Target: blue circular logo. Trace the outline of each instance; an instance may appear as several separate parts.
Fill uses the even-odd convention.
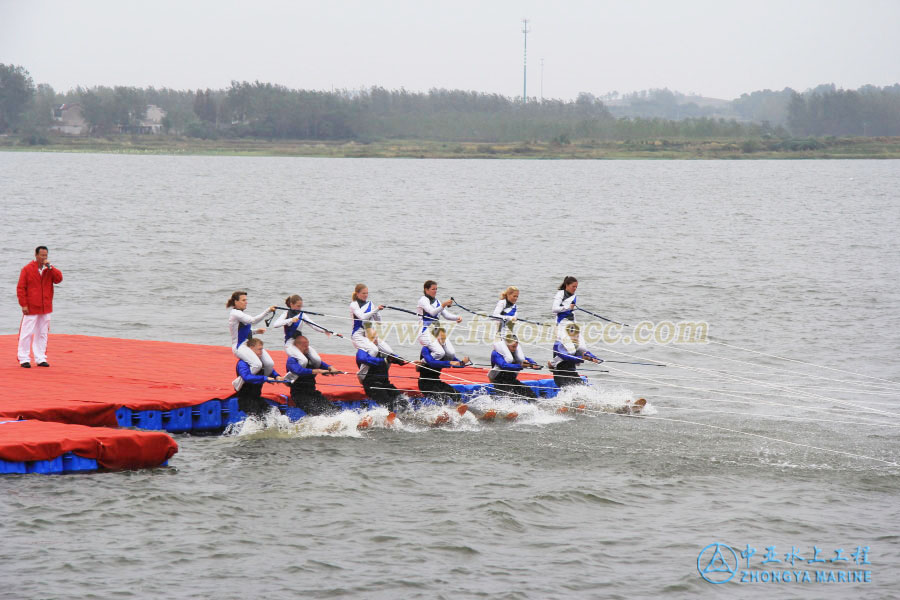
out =
[[[698,555],[697,564],[698,571],[703,579],[712,584],[721,584],[730,581],[738,570],[738,558],[734,550],[726,544],[714,543],[705,547]]]

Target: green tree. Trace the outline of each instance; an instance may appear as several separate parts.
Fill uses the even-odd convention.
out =
[[[17,127],[21,116],[31,99],[35,91],[34,83],[28,71],[19,66],[0,64],[0,132],[4,132]]]

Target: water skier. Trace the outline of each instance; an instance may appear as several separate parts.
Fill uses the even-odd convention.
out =
[[[434,358],[430,346],[423,346],[420,354],[421,362],[418,367],[419,374],[418,385],[420,391],[434,400],[445,404],[458,398],[459,394],[453,387],[440,379],[442,368],[462,368],[469,362],[469,356],[458,360],[454,353],[447,349],[447,332],[443,327],[435,325],[432,330],[432,334],[438,344],[445,350],[441,360]]]
[[[250,415],[260,416],[268,410],[269,406],[261,396],[263,384],[284,382],[279,373],[273,369],[269,371],[268,376],[254,372],[252,366],[242,358],[237,361],[236,368],[236,374],[242,381],[237,394],[239,409]],[[263,341],[258,338],[250,338],[244,344],[244,348],[249,352],[253,353],[257,360],[261,360],[264,352]]]
[[[580,335],[580,327],[578,323],[566,321],[564,329],[567,337],[556,341],[553,347],[553,359],[548,364],[556,385],[560,388],[567,386],[581,384],[582,380],[576,369],[578,365],[587,360],[598,364],[604,361],[594,355],[583,345],[583,341]]]
[[[356,355],[356,364],[360,367],[357,375],[369,399],[393,412],[402,407],[401,402],[403,393],[392,384],[389,379],[389,368],[391,363],[403,365],[408,362],[391,354],[386,354],[378,349],[378,337],[374,325],[367,321],[363,326],[367,339],[374,350],[358,349]]]
[[[270,307],[260,315],[252,316],[244,312],[247,307],[247,293],[243,291],[234,291],[226,304],[226,308],[230,309],[228,321],[231,337],[233,354],[239,359],[247,363],[253,375],[263,370],[265,375],[270,375],[274,369],[274,362],[264,348],[259,355],[247,347],[247,341],[252,339],[253,333],[261,334],[265,332],[266,328],[259,328],[254,331],[252,326],[264,320],[268,314],[275,311],[275,306]]]
[[[302,310],[303,300],[301,296],[295,294],[285,299],[285,304],[289,310],[280,316],[271,324],[272,328],[283,326],[284,332],[284,345],[286,353],[297,360],[300,366],[305,368],[310,358],[317,362],[322,362],[316,350],[310,346],[306,353],[300,352],[295,344],[295,338],[301,334],[304,323],[309,325],[330,337],[331,332],[306,318]]]
[[[423,286],[423,295],[418,302],[416,312],[420,319],[420,333],[418,339],[421,345],[429,348],[434,359],[440,360],[446,351],[455,355],[455,349],[448,339],[444,345],[439,344],[429,330],[430,326],[438,321],[441,316],[447,319],[462,323],[462,317],[452,314],[447,308],[454,303],[452,299],[440,302],[436,299],[437,289],[437,282],[428,279]]]
[[[507,360],[504,354],[494,350],[491,355],[491,369],[488,374],[488,378],[492,383],[496,392],[502,394],[516,395],[531,400],[536,399],[536,395],[530,387],[518,380],[518,372],[525,368],[537,369],[541,368],[536,362],[527,357],[519,359],[518,354],[518,339],[514,334],[508,333],[505,337],[504,341],[512,360]]]
[[[373,346],[367,337],[363,325],[368,322],[372,323],[381,322],[381,312],[386,305],[375,305],[368,300],[369,290],[365,284],[360,283],[355,286],[350,305],[350,313],[353,320],[351,338],[355,348],[364,350],[369,354],[373,349],[388,354],[394,354],[392,348],[384,341],[379,339],[377,346]]]
[[[332,375],[342,372],[322,361],[309,345],[309,339],[297,332],[290,342],[294,347],[294,353],[290,355],[286,362],[286,373],[285,380],[291,380],[291,404],[301,409],[308,415],[318,415],[336,413],[337,409],[316,387],[316,375]],[[301,354],[305,359],[304,364],[294,355]]]

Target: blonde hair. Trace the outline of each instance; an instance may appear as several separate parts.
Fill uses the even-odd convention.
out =
[[[507,344],[516,343],[518,342],[518,339],[516,335],[510,332],[505,335],[504,340]]]
[[[358,293],[364,289],[368,289],[366,285],[362,283],[358,283],[355,287],[354,291],[351,298],[352,301],[356,301],[358,299],[357,297]]]
[[[574,331],[574,333],[579,333],[580,331],[580,325],[576,323],[573,322],[566,325],[565,329],[567,333]]]
[[[515,286],[509,286],[505,291],[500,294],[499,298],[502,299],[507,299],[508,301],[508,296],[513,293],[515,292],[519,292],[519,288]]]

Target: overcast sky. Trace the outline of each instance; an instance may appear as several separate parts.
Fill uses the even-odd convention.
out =
[[[137,2],[125,0],[0,0],[0,62],[25,66],[36,81],[64,91],[77,86],[118,85],[167,87],[179,89],[226,88],[232,80],[262,81],[309,89],[357,88],[375,85],[421,91],[440,86],[521,96],[523,50],[522,17],[528,17],[528,96],[541,96],[541,58],[543,62],[543,96],[572,99],[582,90],[599,95],[661,87],[726,99],[757,89],[806,89],[825,82],[852,89],[867,83],[882,86],[900,82],[900,0],[559,0],[551,2],[500,0],[364,0],[294,1],[164,0]]]

